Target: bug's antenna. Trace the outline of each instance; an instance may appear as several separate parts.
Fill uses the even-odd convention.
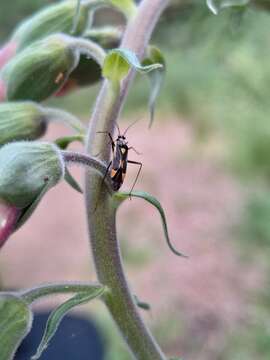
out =
[[[121,134],[121,133],[118,123],[116,122],[115,124],[117,128],[118,132],[118,136],[122,135]]]
[[[123,134],[124,135],[126,135],[127,131],[134,125],[139,121],[142,119],[137,119],[137,120],[130,124],[126,129]]]

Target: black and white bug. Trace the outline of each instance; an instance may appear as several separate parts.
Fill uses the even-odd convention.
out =
[[[122,135],[119,128],[117,124],[118,133],[118,137],[114,141],[110,132],[98,132],[100,133],[104,133],[109,136],[112,150],[112,159],[108,165],[106,175],[110,170],[110,176],[113,190],[118,191],[121,187],[124,181],[126,175],[127,169],[127,163],[131,164],[138,165],[139,169],[131,189],[129,194],[131,194],[137,181],[141,171],[142,167],[142,163],[128,159],[129,150],[132,150],[139,154],[132,146],[130,147],[128,146],[128,142],[125,136],[129,128],[135,123],[132,123],[125,131]]]

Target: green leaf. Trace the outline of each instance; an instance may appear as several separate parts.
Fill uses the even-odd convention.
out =
[[[60,149],[65,150],[67,149],[70,144],[77,141],[83,143],[84,139],[84,135],[80,134],[78,135],[69,136],[61,137],[59,138],[54,141],[55,143]]]
[[[23,209],[21,215],[17,221],[15,231],[19,229],[31,216],[32,214],[35,210],[43,197],[46,193],[52,186],[51,182],[49,180],[44,186],[44,187],[42,190],[30,205]]]
[[[85,283],[79,282],[71,283],[73,282],[65,282],[61,283],[54,283],[43,285],[38,286],[33,288],[21,291],[17,294],[29,305],[43,297],[59,294],[83,293],[96,290],[98,291],[104,289],[104,286],[102,284],[93,282],[89,283],[89,282]]]
[[[93,288],[89,287],[88,291],[83,291],[76,294],[76,295],[59,306],[51,313],[47,321],[45,331],[43,337],[35,355],[30,359],[35,360],[39,359],[43,352],[48,346],[50,341],[56,332],[59,326],[61,321],[68,311],[77,306],[84,304],[97,297],[101,297],[105,290],[105,287],[97,288],[95,285]]]
[[[14,295],[6,293],[1,293],[0,298],[0,360],[12,360],[17,349],[22,341],[29,332],[31,328],[32,322],[32,312],[24,301],[18,297]]]
[[[66,167],[65,172],[64,178],[69,185],[75,190],[82,194],[83,192],[83,191],[81,187],[76,180],[71,174],[67,168]]]
[[[140,300],[139,299],[136,295],[134,295],[134,299],[137,306],[142,309],[146,311],[147,311],[151,310],[151,306],[147,303]]]
[[[207,0],[207,5],[212,12],[216,15],[218,14],[218,12],[224,8],[233,7],[238,7],[245,6],[251,1],[249,0]]]
[[[114,83],[118,83],[126,77],[130,69],[133,68],[137,71],[143,73],[147,73],[155,69],[159,69],[163,66],[160,64],[142,65],[136,55],[136,54],[129,50],[120,48],[117,48],[110,51],[105,58],[102,72],[104,77],[108,79]]]
[[[156,102],[158,96],[164,79],[166,68],[166,64],[164,56],[158,48],[154,46],[149,46],[147,50],[147,57],[143,60],[143,65],[152,65],[158,63],[162,65],[162,67],[157,69],[153,72],[149,72],[148,75],[150,82],[150,95],[148,104],[150,112],[150,119],[149,128],[151,127],[154,119],[154,115]]]
[[[181,253],[174,248],[170,240],[165,213],[159,201],[154,197],[148,193],[147,192],[139,191],[135,191],[131,193],[127,192],[115,192],[113,196],[114,204],[116,208],[125,200],[128,198],[133,197],[141,198],[145,200],[151,204],[159,211],[161,218],[164,232],[167,243],[170,249],[174,254],[178,256],[187,257],[187,256]]]

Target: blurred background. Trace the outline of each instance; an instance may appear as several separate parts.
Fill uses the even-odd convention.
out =
[[[149,89],[147,78],[138,75],[118,124],[123,129],[134,120],[141,119],[128,133],[128,140],[142,155],[131,154],[133,160],[142,161],[143,170],[136,188],[150,192],[158,198],[165,208],[172,241],[179,250],[189,255],[189,259],[176,258],[166,247],[158,214],[150,207],[139,200],[127,201],[119,211],[118,226],[124,261],[132,289],[139,299],[151,304],[151,310],[141,312],[168,356],[180,356],[187,360],[265,360],[270,358],[270,269],[269,265],[270,247],[270,100],[270,38],[269,34],[270,12],[252,6],[245,11],[224,10],[218,17],[210,13],[203,0],[185,1],[175,0],[163,16],[152,41],[161,48],[167,61],[167,74],[158,102],[154,127],[149,131],[147,105]],[[50,191],[28,223],[10,239],[0,254],[0,280],[3,288],[20,288],[51,281],[96,279],[89,253],[83,199],[63,183]],[[81,308],[81,312],[96,323],[106,345],[106,360],[131,360],[104,306],[97,302]],[[18,22],[49,1],[33,0],[15,0],[0,3],[0,42],[5,42]],[[51,99],[48,104],[67,109],[87,122],[100,85],[76,91],[64,97]],[[59,125],[53,125],[45,138],[52,139],[68,132]],[[124,189],[130,189],[137,170],[130,167]],[[50,300],[37,306],[42,310],[56,304],[55,300]],[[73,173],[78,179],[82,178],[80,169],[74,169]],[[81,336],[71,331],[70,337]]]

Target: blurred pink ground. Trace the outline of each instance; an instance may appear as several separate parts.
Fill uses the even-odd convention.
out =
[[[150,323],[154,323],[168,312],[170,321],[180,322],[183,330],[175,342],[170,344],[170,349],[189,355],[188,359],[217,359],[216,355],[224,345],[224,333],[228,334],[243,319],[248,316],[247,311],[250,297],[263,283],[263,273],[253,264],[245,264],[239,260],[230,235],[230,227],[238,221],[242,199],[241,188],[217,163],[198,150],[191,127],[177,120],[168,120],[155,124],[152,130],[148,131],[146,122],[141,121],[129,131],[128,138],[131,145],[141,152],[141,157],[131,152],[129,158],[143,162],[142,174],[136,188],[149,191],[159,199],[166,212],[172,241],[179,250],[189,255],[189,259],[179,258],[170,253],[165,243],[159,216],[155,209],[138,199],[126,202],[119,212],[118,221],[120,238],[128,249],[148,253],[150,258],[138,266],[131,265],[127,267],[130,282],[135,294],[152,305],[151,316],[146,317]],[[45,282],[64,280],[95,280],[92,261],[89,261],[89,254],[83,198],[64,183],[49,192],[40,205],[31,220],[7,242],[0,255],[1,278],[5,287],[25,287]],[[130,189],[137,167],[133,166],[128,169],[128,177],[124,185],[124,189]],[[49,135],[50,139],[58,137],[63,129],[59,126],[53,126]],[[79,175],[82,169],[74,167],[74,174]],[[125,128],[127,122],[120,127]],[[168,330],[164,329],[164,337]]]

